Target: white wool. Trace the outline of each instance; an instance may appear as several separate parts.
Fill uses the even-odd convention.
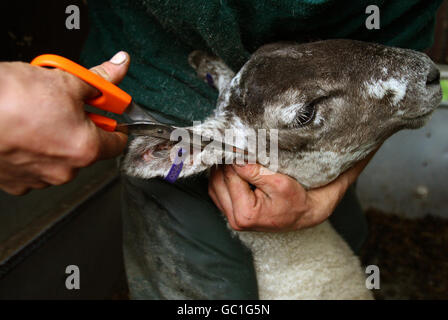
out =
[[[329,179],[335,178],[340,173],[336,165],[340,166],[340,163],[345,163],[346,159],[351,157],[351,153],[342,151],[339,153],[323,150],[318,152],[308,152],[304,154],[304,157],[300,163],[295,162],[294,159],[286,158],[288,159],[283,160],[282,167],[288,168],[285,173],[293,177],[300,182],[303,186],[308,187],[312,186],[317,187],[327,183]],[[319,172],[322,168],[327,168],[328,170],[325,175],[314,175],[310,176],[308,172]]]
[[[405,97],[408,83],[407,80],[403,79],[390,78],[386,80],[379,80],[375,81],[372,79],[364,83],[366,89],[369,96],[377,99],[381,99],[385,96],[387,92],[393,92],[392,104],[396,105]]]
[[[279,117],[283,122],[284,123],[289,123],[293,122],[297,115],[298,110],[304,105],[300,103],[297,104],[293,104],[286,107],[280,108],[279,109]]]
[[[299,231],[282,233],[238,232],[239,238],[251,249],[254,259],[260,299],[372,299],[371,292],[365,288],[365,276],[358,259],[345,242],[331,226],[329,222],[325,222],[315,227]]]
[[[314,120],[314,124],[317,125],[321,125],[324,121],[324,120],[320,113],[317,113]]]

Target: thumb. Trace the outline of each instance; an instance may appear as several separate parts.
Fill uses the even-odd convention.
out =
[[[129,54],[124,51],[120,51],[113,56],[110,60],[103,63],[90,69],[93,72],[97,74],[106,80],[115,84],[119,84],[125,76],[129,68],[130,63],[130,59]],[[87,90],[85,95],[86,99],[92,98],[99,95],[99,91],[91,86],[89,84],[89,89]]]
[[[128,53],[121,51],[113,56],[110,60],[103,63],[90,69],[93,72],[97,74],[106,80],[115,84],[117,84],[121,82],[125,76],[129,68],[130,60]],[[98,158],[103,159],[111,158],[117,156],[122,153],[125,148],[127,140],[127,136],[125,134],[118,132],[107,132],[93,125],[94,130],[96,131],[100,146]],[[90,86],[89,87],[94,90],[87,93],[86,99],[99,95],[98,90]]]
[[[110,60],[90,69],[92,71],[96,73],[108,81],[117,84],[121,82],[128,70],[130,63],[130,58],[128,54],[124,51],[120,51],[113,56]]]
[[[267,168],[259,164],[247,164],[243,166],[233,165],[234,170],[240,178],[251,184],[268,194],[272,193],[276,185],[278,179],[278,175],[271,171]]]
[[[121,154],[124,150],[126,146],[128,136],[120,132],[108,132],[103,130],[99,128],[95,128],[98,135],[99,143],[99,149],[98,160],[113,158]]]

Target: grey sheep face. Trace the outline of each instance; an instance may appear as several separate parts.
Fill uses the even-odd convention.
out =
[[[217,108],[212,116],[194,130],[208,136],[222,135],[225,129],[238,129],[243,132],[248,129],[278,129],[278,171],[292,176],[307,188],[320,186],[329,182],[380,145],[387,138],[400,129],[421,127],[426,123],[430,115],[440,102],[442,97],[438,71],[434,63],[424,54],[415,51],[350,40],[327,40],[305,44],[279,43],[266,45],[257,50],[236,75],[218,58],[199,52],[193,52],[188,60],[202,78],[208,73],[212,76],[220,92]],[[166,175],[171,165],[170,151],[174,144],[148,137],[138,137],[131,142],[123,167],[127,174],[147,178]],[[186,162],[181,176],[188,176],[207,169],[212,161],[200,164]],[[203,152],[200,156],[211,159],[214,155]]]

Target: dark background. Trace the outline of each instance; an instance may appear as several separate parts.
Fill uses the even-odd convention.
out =
[[[27,1],[1,1],[0,8],[1,23],[3,24],[1,29],[0,38],[2,49],[0,52],[0,59],[4,61],[15,61],[17,60],[29,62],[37,55],[45,53],[50,53],[59,54],[71,59],[77,60],[82,49],[82,45],[88,33],[89,27],[89,22],[86,1],[48,0],[29,0]],[[65,12],[67,5],[77,5],[80,9],[80,30],[68,30],[65,26],[65,21],[68,15]]]

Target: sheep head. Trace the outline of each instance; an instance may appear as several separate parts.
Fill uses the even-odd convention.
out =
[[[406,49],[392,48],[381,45],[350,40],[328,40],[304,44],[280,43],[266,45],[257,50],[236,75],[220,60],[203,53],[194,52],[190,57],[190,62],[200,76],[208,75],[214,79],[220,91],[217,108],[212,116],[192,129],[206,137],[224,137],[226,128],[236,130],[238,136],[262,129],[269,131],[273,129],[278,130],[278,171],[293,177],[307,188],[320,186],[329,182],[380,145],[384,140],[397,131],[406,128],[418,128],[424,125],[432,112],[439,104],[442,96],[439,81],[439,72],[434,63],[425,54]],[[132,141],[124,162],[124,169],[127,174],[147,178],[166,175],[171,166],[174,143],[141,135]],[[217,154],[211,149],[196,154],[206,162],[194,157],[185,163],[181,176],[187,176],[205,170],[222,157],[231,159],[232,153]],[[247,139],[239,139],[241,148],[247,147]]]

